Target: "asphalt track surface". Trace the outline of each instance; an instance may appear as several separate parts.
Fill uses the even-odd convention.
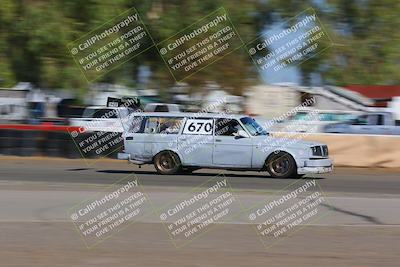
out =
[[[158,175],[153,166],[145,166],[141,168],[123,161],[110,160],[88,161],[78,160],[29,158],[17,157],[2,157],[0,161],[0,181],[29,182],[68,183],[80,184],[78,183],[111,184],[128,175],[135,175],[139,178],[142,185],[147,186],[178,187],[196,187],[209,179],[222,174],[229,178],[229,182],[234,189],[253,190],[279,190],[296,181],[296,178],[282,179],[270,178],[266,172],[248,172],[228,171],[212,169],[204,169],[196,171],[190,175]],[[348,194],[391,194],[396,195],[400,194],[400,169],[337,168],[331,174],[317,174],[307,175],[305,179],[317,179],[324,191],[333,193],[338,192]]]
[[[123,162],[104,160],[90,163],[90,167],[81,160],[9,157],[0,157],[0,266],[210,266],[393,266],[397,266],[400,261],[400,170],[338,168],[331,174],[311,175],[301,181],[311,181],[315,179],[328,197],[330,204],[322,208],[330,211],[329,215],[299,231],[267,249],[263,246],[246,218],[238,218],[230,223],[220,225],[215,229],[181,248],[175,248],[156,214],[136,223],[117,233],[93,248],[86,248],[66,212],[68,208],[127,176],[135,176],[147,191],[156,206],[176,198],[217,175],[224,175],[245,205],[264,198],[264,192],[278,192],[287,185],[295,183],[299,179],[276,179],[268,177],[265,173],[251,172],[237,172],[214,170],[200,170],[191,174],[167,176],[157,174],[152,166],[140,168]]]

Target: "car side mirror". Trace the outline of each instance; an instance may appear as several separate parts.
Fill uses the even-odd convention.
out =
[[[250,137],[244,130],[240,130],[235,134],[235,138],[248,138]]]

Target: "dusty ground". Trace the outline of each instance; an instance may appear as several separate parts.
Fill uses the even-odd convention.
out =
[[[400,227],[353,227],[349,226],[326,227],[310,226],[267,249],[262,246],[250,225],[223,225],[211,232],[180,249],[176,249],[170,241],[161,224],[135,224],[122,232],[91,249],[87,249],[81,241],[70,223],[8,223],[2,222],[0,226],[0,266],[13,266],[17,267],[28,266],[54,267],[61,266],[98,266],[230,266],[355,266],[397,266],[400,260],[399,245]]]

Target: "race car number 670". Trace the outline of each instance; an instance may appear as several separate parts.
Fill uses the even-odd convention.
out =
[[[213,124],[213,120],[211,119],[188,119],[186,122],[185,127],[183,131],[184,134],[195,134],[208,135],[212,135]]]

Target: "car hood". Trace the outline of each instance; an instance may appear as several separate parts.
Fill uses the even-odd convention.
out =
[[[296,136],[292,137],[293,138],[287,137],[288,138],[283,137],[261,136],[257,136],[253,138],[256,142],[260,142],[261,144],[270,145],[274,147],[279,147],[300,148],[308,148],[313,146],[317,146],[326,145],[324,144],[319,142],[303,140],[300,138],[296,138]]]

